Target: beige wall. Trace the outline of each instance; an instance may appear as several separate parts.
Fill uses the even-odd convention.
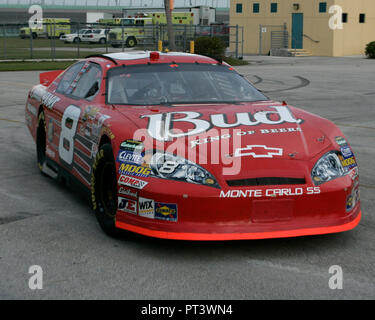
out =
[[[286,22],[288,32],[291,38],[292,33],[292,13],[304,13],[304,27],[303,32],[306,36],[303,39],[303,48],[318,56],[334,56],[351,55],[363,53],[365,45],[371,41],[375,41],[375,0],[266,0],[231,0],[230,13],[230,24],[244,26],[244,54],[259,54],[259,36],[260,30],[259,25],[282,25]],[[343,12],[349,13],[349,22],[344,24],[344,30],[331,30],[329,27],[329,20],[332,15],[328,12],[330,6],[336,4],[343,6]],[[267,32],[262,33],[262,53],[267,54],[270,49],[270,31],[277,29],[267,27]],[[319,2],[327,2],[327,13],[319,13]],[[278,13],[272,13],[270,11],[271,2],[278,3]],[[366,24],[359,24],[359,13],[366,13]],[[253,13],[253,3],[260,3],[260,13]],[[242,3],[243,8],[242,13],[236,13],[236,3]],[[299,10],[293,10],[293,4],[298,2],[300,6]],[[291,47],[291,40],[289,38],[289,47]],[[319,44],[311,40],[311,39],[319,41]]]
[[[342,6],[344,13],[348,13],[348,23],[343,24],[343,30],[336,30],[334,36],[334,56],[342,56],[363,54],[365,49],[366,44],[372,41],[375,41],[375,0],[335,0],[336,4]],[[360,13],[366,13],[366,20],[364,24],[359,24],[359,17]]]

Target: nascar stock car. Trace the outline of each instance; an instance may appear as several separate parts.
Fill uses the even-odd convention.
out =
[[[40,83],[29,91],[26,106],[26,123],[36,143],[37,162],[41,172],[56,179],[78,182],[89,194],[94,212],[101,227],[108,235],[119,235],[121,229],[153,237],[186,240],[228,240],[288,237],[340,232],[352,229],[360,222],[359,180],[357,163],[351,147],[341,131],[332,122],[281,102],[270,100],[227,64],[212,58],[187,53],[134,51],[130,53],[116,53],[92,56],[77,62],[64,71],[45,72],[40,74]]]

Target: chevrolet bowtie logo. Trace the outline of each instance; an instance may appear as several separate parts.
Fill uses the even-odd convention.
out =
[[[282,156],[283,152],[283,149],[277,148],[273,148],[262,145],[247,145],[246,148],[238,148],[235,150],[234,157],[253,156],[251,157],[258,158],[271,158],[274,156]]]

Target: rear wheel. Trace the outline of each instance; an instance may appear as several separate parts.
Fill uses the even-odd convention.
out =
[[[105,44],[106,43],[106,39],[105,38],[101,38],[99,41],[100,44]]]
[[[91,182],[91,196],[92,206],[95,212],[96,217],[102,230],[108,235],[114,237],[118,237],[122,231],[115,227],[115,220],[117,208],[117,184],[116,167],[111,144],[107,143],[102,145],[97,153],[93,167]]]
[[[32,33],[32,37],[33,39],[37,39],[37,37],[38,37],[36,33]]]
[[[80,42],[80,39],[77,37],[76,36],[73,40],[74,43],[76,43]]]

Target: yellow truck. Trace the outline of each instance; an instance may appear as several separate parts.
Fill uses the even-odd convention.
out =
[[[71,33],[70,22],[70,18],[43,18],[40,22],[41,26],[34,28],[24,27],[20,29],[20,33],[19,35],[22,39],[30,37],[30,34],[34,39],[39,38],[49,38],[54,37],[58,38],[62,35]]]
[[[155,38],[167,40],[166,32],[166,28],[158,28],[157,25],[166,25],[166,15],[162,12],[156,12],[154,13],[142,14],[134,16],[129,16],[125,18],[105,19],[100,19],[98,23],[109,27],[114,25],[122,27],[114,28],[110,31],[108,36],[110,44],[114,47],[119,47],[123,44],[128,47],[133,47],[139,43],[143,42],[147,38],[155,40],[157,39]],[[193,25],[194,14],[190,12],[174,12],[172,15],[172,21],[174,25]],[[175,33],[177,37],[181,31],[177,28]],[[157,34],[161,29],[163,34]]]
[[[142,16],[140,17],[117,18],[111,19],[99,19],[99,24],[103,26],[111,28],[111,27],[116,26],[108,34],[108,39],[110,44],[114,47],[120,47],[123,42],[125,46],[130,47],[134,47],[137,43],[142,42],[145,37],[145,25],[152,25],[152,19],[148,17]]]

